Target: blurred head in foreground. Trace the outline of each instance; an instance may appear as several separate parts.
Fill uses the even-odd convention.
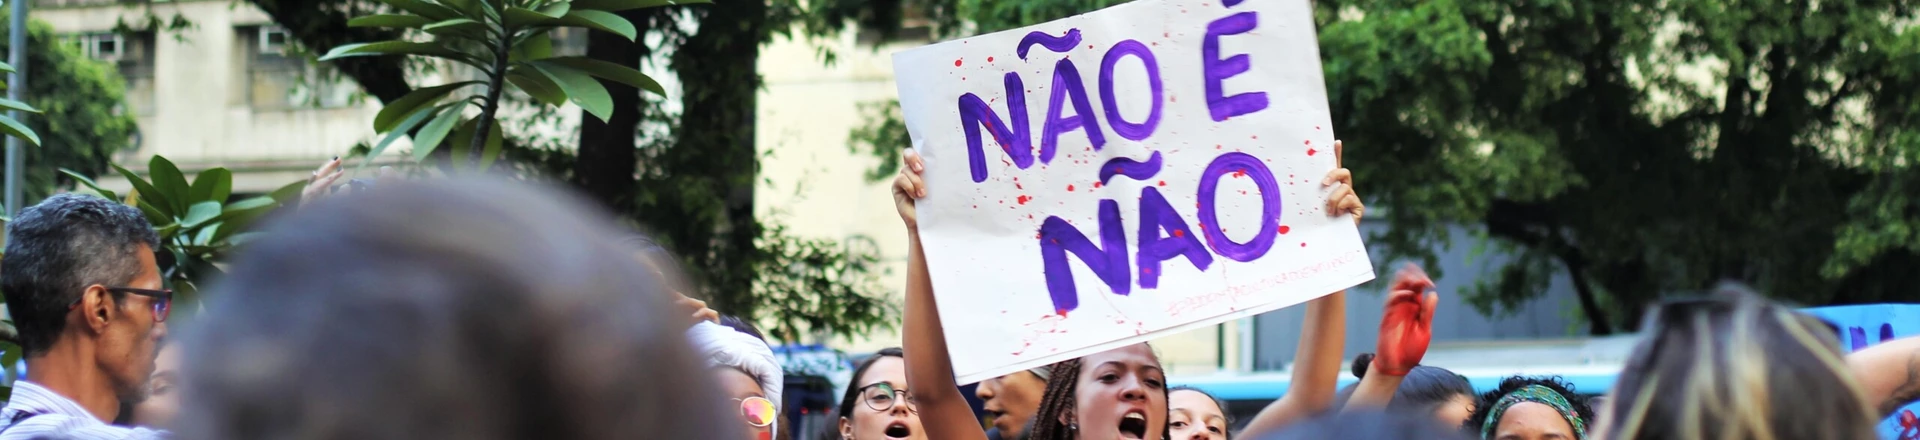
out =
[[[209,439],[282,438],[325,439],[527,439],[738,438],[737,423],[727,418],[709,377],[686,344],[684,322],[673,313],[659,280],[616,241],[610,218],[561,193],[496,181],[439,181],[396,185],[350,198],[333,198],[272,223],[265,238],[245,249],[199,325],[184,341],[183,406],[176,424],[180,438]]]
[[[1338,439],[1400,440],[1468,440],[1455,427],[1438,424],[1426,414],[1399,410],[1387,410],[1367,409],[1326,414],[1288,427],[1274,434],[1260,436],[1255,440],[1315,440]]]
[[[1805,440],[1817,439],[1865,440],[1878,438],[1871,406],[1847,367],[1837,337],[1819,319],[1773,303],[1738,285],[1726,284],[1707,297],[1664,302],[1647,313],[1640,333],[1643,337],[1623,367],[1597,429],[1597,439],[1655,439],[1670,440],[1734,439]]]

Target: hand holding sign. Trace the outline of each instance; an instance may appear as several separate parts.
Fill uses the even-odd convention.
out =
[[[1377,354],[1374,361],[1374,370],[1392,376],[1406,376],[1421,360],[1429,347],[1432,331],[1432,319],[1439,296],[1433,292],[1434,284],[1418,266],[1409,263],[1396,275],[1381,324],[1377,345]]]
[[[893,191],[903,220],[922,239],[949,345],[962,382],[982,379],[1304,302],[1373,278],[1356,225],[1336,217],[1365,211],[1337,160],[1342,150],[1334,140],[1309,1],[1142,0],[1042,25],[931,45],[894,56],[901,104],[915,152],[926,156],[924,168],[912,154]]]

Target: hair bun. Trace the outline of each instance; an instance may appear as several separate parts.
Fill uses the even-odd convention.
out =
[[[1356,356],[1352,362],[1350,368],[1351,373],[1357,378],[1364,379],[1365,376],[1375,355],[1372,353],[1363,353]]]

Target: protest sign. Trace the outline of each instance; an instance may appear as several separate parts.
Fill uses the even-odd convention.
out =
[[[913,145],[925,158],[928,197],[918,203],[919,226],[957,380],[967,383],[1300,303],[1372,279],[1372,268],[1352,217],[1327,213],[1323,177],[1337,165],[1309,0],[1145,0],[1045,24],[918,48],[895,56],[900,99]]]
[[[1807,311],[1837,326],[1842,344],[1850,352],[1891,340],[1920,334],[1920,304],[1876,304],[1872,305],[1838,306],[1807,309]],[[1915,417],[1920,411],[1920,404],[1906,406],[1884,420],[1878,426],[1881,439],[1913,440],[1920,439],[1920,417]]]

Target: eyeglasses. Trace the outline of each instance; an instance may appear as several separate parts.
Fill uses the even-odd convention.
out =
[[[917,407],[914,403],[910,393],[905,389],[897,390],[883,382],[869,385],[860,389],[862,399],[869,408],[876,411],[884,412],[892,410],[899,400],[905,400],[908,410],[917,413]]]
[[[126,287],[104,287],[108,292],[131,294],[155,298],[152,302],[152,311],[155,322],[165,322],[170,314],[173,291],[169,289],[155,290]],[[69,305],[69,310],[76,308],[85,298],[80,298]]]
[[[754,427],[767,427],[776,421],[778,411],[776,405],[768,399],[760,397],[748,397],[743,399],[732,399],[740,403],[739,410],[742,417],[748,424]]]

